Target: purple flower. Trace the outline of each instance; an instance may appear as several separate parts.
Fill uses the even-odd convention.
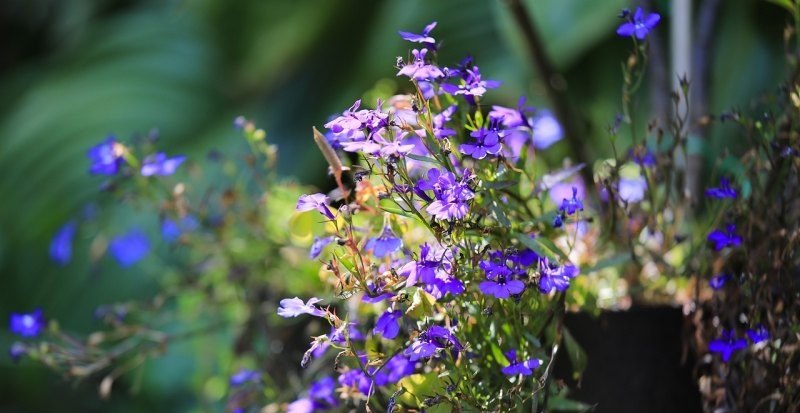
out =
[[[318,258],[322,251],[324,247],[331,243],[336,237],[331,236],[326,237],[316,237],[313,242],[310,249],[309,254],[309,259],[314,259]]]
[[[13,333],[23,337],[37,337],[46,326],[46,321],[43,316],[41,309],[37,309],[30,313],[11,313],[10,318],[10,331]]]
[[[374,374],[374,381],[379,386],[383,386],[396,383],[401,380],[401,379],[414,373],[415,369],[415,362],[413,362],[407,357],[401,354],[396,354],[386,362],[384,366]]]
[[[428,51],[429,50],[423,48],[422,50],[412,49],[412,54],[414,58],[413,62],[403,66],[397,74],[397,76],[407,76],[412,79],[418,81],[433,80],[444,76],[444,73],[435,65],[425,63],[425,57]]]
[[[386,311],[377,319],[375,328],[373,330],[373,334],[382,336],[387,339],[394,339],[398,334],[400,330],[400,321],[403,315],[402,311],[398,310]]]
[[[166,176],[174,174],[179,166],[185,161],[186,157],[184,156],[179,156],[168,158],[166,154],[161,152],[147,156],[144,160],[141,169],[141,174],[144,176],[154,176],[152,175]]]
[[[147,236],[141,231],[137,229],[132,229],[126,233],[113,238],[109,245],[109,251],[121,267],[128,267],[136,263],[148,255],[150,248],[150,243]]]
[[[618,187],[619,198],[629,203],[635,203],[643,200],[647,189],[647,182],[644,177],[639,176],[635,178],[621,178]]]
[[[435,168],[431,168],[427,174],[427,179],[420,179],[417,184],[416,188],[418,193],[430,190],[434,191],[435,199],[425,210],[439,220],[460,219],[466,216],[469,211],[468,201],[474,198],[475,194],[469,187],[468,183],[471,179],[471,174],[467,170],[460,181],[456,181],[455,175],[449,172],[442,172]]]
[[[287,407],[287,413],[314,413],[314,405],[311,399],[307,398],[302,398],[290,403]]]
[[[91,174],[114,175],[118,172],[119,168],[123,162],[123,154],[125,149],[123,145],[118,143],[112,135],[108,137],[105,141],[89,149],[87,156],[92,162],[89,171]]]
[[[522,361],[517,359],[516,350],[513,349],[505,353],[508,359],[509,359],[510,365],[502,368],[502,372],[507,375],[511,375],[511,376],[520,374],[526,376],[533,374],[533,370],[541,366],[543,360],[537,359],[530,359]]]
[[[444,110],[440,113],[435,115],[433,119],[433,133],[435,137],[439,139],[443,139],[447,137],[456,135],[455,129],[447,128],[446,124],[451,121],[454,114],[457,109],[457,105],[451,105]]]
[[[736,228],[734,224],[728,224],[725,231],[715,230],[708,235],[707,239],[715,244],[715,250],[719,251],[729,246],[734,247],[741,245],[742,241],[741,237],[735,234]]]
[[[747,334],[753,344],[759,344],[769,340],[770,336],[769,332],[762,324],[758,324],[755,329],[748,329]]]
[[[583,211],[584,207],[583,203],[577,196],[578,188],[573,186],[572,189],[572,198],[570,199],[564,198],[561,205],[559,209],[560,211],[565,213],[568,215],[572,215],[578,211]]]
[[[746,348],[747,344],[745,339],[736,339],[734,333],[731,331],[723,330],[719,339],[712,340],[709,344],[709,351],[720,354],[724,362],[728,362],[732,354],[736,351]]]
[[[323,301],[320,299],[315,297],[311,298],[305,303],[298,297],[293,298],[289,298],[281,300],[277,313],[279,316],[287,318],[292,317],[296,317],[303,314],[309,314],[314,316],[323,317],[327,314],[325,311],[314,306],[314,304]]]
[[[436,27],[437,23],[434,21],[426,26],[423,30],[421,34],[417,34],[403,31],[398,32],[403,39],[412,42],[417,43],[421,43],[427,47],[434,49],[436,48],[436,43],[434,38],[430,36],[430,32]]]
[[[617,34],[623,37],[635,36],[638,40],[644,40],[649,32],[659,23],[661,16],[657,13],[653,13],[645,14],[640,7],[637,9],[633,16],[626,22],[619,26],[617,30]]]
[[[720,290],[731,278],[731,274],[726,274],[722,273],[724,274],[719,274],[712,277],[709,281],[709,285],[712,289],[716,290]]]
[[[558,120],[547,110],[541,110],[531,121],[532,125],[532,141],[535,148],[540,150],[545,149],[559,141],[563,138],[563,129]]]
[[[525,106],[526,97],[521,96],[518,102],[517,108],[509,108],[501,106],[492,106],[492,110],[488,114],[489,117],[499,119],[504,127],[509,128],[526,127],[530,126],[528,121],[529,113],[535,110],[535,107]]]
[[[373,254],[376,258],[382,258],[395,252],[401,249],[404,241],[395,235],[389,225],[385,225],[380,236],[372,238],[366,243],[364,248],[367,250],[371,250]]]
[[[571,264],[567,264],[563,266],[559,266],[555,263],[551,263],[546,259],[540,260],[540,272],[539,289],[541,293],[548,294],[554,291],[562,292],[567,290],[570,284],[570,280],[579,274],[579,269],[575,266]]]
[[[72,245],[77,227],[76,221],[69,221],[60,228],[53,237],[50,244],[50,256],[53,261],[59,265],[63,266],[70,261],[72,254]]]
[[[655,156],[652,151],[651,151],[645,147],[641,146],[634,149],[629,150],[628,155],[634,163],[640,166],[645,167],[651,167],[656,165],[656,160]]]
[[[447,84],[442,84],[441,87],[446,93],[453,95],[463,95],[469,104],[474,105],[476,97],[481,97],[487,90],[499,87],[502,82],[490,80],[482,80],[478,66],[472,66],[472,68],[466,68],[463,72],[462,77],[462,81],[459,85]]]
[[[372,393],[372,382],[368,376],[361,370],[352,369],[347,371],[346,371],[339,376],[338,380],[341,385],[349,388],[358,390],[361,394],[367,395]]]
[[[18,362],[25,354],[27,354],[28,349],[23,343],[19,342],[14,342],[9,349],[9,355],[14,363]]]
[[[230,387],[236,387],[241,386],[248,382],[252,382],[257,383],[261,380],[261,374],[257,371],[242,369],[235,374],[230,377]]]
[[[422,332],[416,340],[404,351],[404,355],[409,357],[409,360],[413,362],[422,359],[432,357],[439,349],[443,349],[451,346],[458,351],[461,351],[463,348],[459,341],[452,334],[448,329],[438,326],[430,326],[427,330]]]
[[[333,214],[327,206],[328,198],[326,195],[319,193],[309,195],[305,194],[299,197],[296,207],[296,211],[301,212],[310,211],[315,209],[328,218],[332,220],[336,220]]]
[[[168,218],[163,218],[161,225],[161,233],[164,240],[169,243],[172,243],[178,240],[183,233],[194,231],[199,225],[197,219],[191,215],[187,215],[178,221]]]
[[[480,283],[479,288],[482,293],[493,296],[500,299],[504,299],[508,298],[512,295],[520,294],[524,291],[525,285],[522,281],[514,279],[512,271],[504,264],[499,264],[488,261],[482,261],[480,267],[486,272],[487,280]]]
[[[496,128],[488,129],[482,127],[479,129],[470,133],[470,136],[476,139],[471,143],[465,143],[460,146],[460,151],[465,154],[477,159],[481,159],[485,158],[487,154],[496,155],[501,151],[502,147],[500,143],[501,136],[500,135]],[[493,120],[492,123],[497,122]]]
[[[315,408],[319,409],[335,407],[338,403],[335,394],[336,382],[330,377],[326,377],[314,382],[313,382],[309,390],[308,396],[313,402]]]
[[[733,199],[737,198],[738,194],[736,189],[732,188],[728,179],[724,177],[720,179],[720,186],[715,188],[710,188],[705,191],[705,195],[710,198],[721,199],[729,198]]]

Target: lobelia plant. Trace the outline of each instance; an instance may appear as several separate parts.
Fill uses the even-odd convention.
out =
[[[736,124],[748,143],[741,153],[724,155],[713,167],[714,182],[695,194],[690,183],[699,179],[686,166],[692,142],[688,78],[672,96],[673,113],[640,129],[635,98],[646,76],[650,35],[662,18],[657,13],[623,10],[616,34],[633,42],[633,50],[623,64],[622,108],[608,130],[613,158],[549,166],[541,153],[564,137],[562,126],[548,110],[527,106],[523,96],[514,107],[484,104],[485,95],[502,84],[485,78],[471,57],[451,66],[440,66],[434,21],[419,33],[399,32],[414,48],[407,59],[397,58],[397,76],[410,79],[409,94],[392,96],[368,109],[360,100],[324,124],[325,133],[312,129],[313,138],[329,166],[336,188],[326,194],[280,184],[274,173],[276,148],[265,141],[265,133],[243,118],[236,120],[254,154],[244,160],[253,179],[244,179],[233,164],[215,155],[211,158],[231,181],[202,193],[188,181],[172,181],[180,171],[198,166],[156,150],[154,139],[124,143],[111,136],[88,151],[91,173],[108,177],[103,191],[158,216],[160,240],[138,227],[115,229],[110,240],[88,219],[71,219],[53,236],[49,255],[58,266],[70,263],[75,242],[94,228],[91,252],[95,262],[107,253],[124,269],[169,249],[185,253],[162,280],[162,290],[152,301],[115,304],[97,309],[107,328],[81,338],[47,322],[43,310],[11,314],[10,330],[23,338],[8,350],[15,361],[27,355],[77,380],[101,376],[100,395],[108,396],[115,379],[161,353],[173,342],[221,331],[230,333],[207,388],[226,387],[216,398],[231,412],[416,411],[586,411],[591,406],[568,399],[568,388],[553,376],[558,359],[567,358],[577,379],[587,363],[585,354],[563,323],[566,310],[626,307],[631,302],[680,302],[694,327],[691,345],[699,357],[697,372],[705,410],[798,411],[798,313],[798,194],[800,91],[796,34],[800,5],[786,3],[796,22],[785,31],[790,75],[771,105],[752,117],[734,110],[704,120]],[[285,346],[289,356],[277,357],[264,350],[266,339]],[[308,349],[294,350],[293,343],[313,333]],[[305,390],[291,372],[304,367]]]
[[[397,59],[398,76],[409,78],[414,94],[393,96],[366,109],[360,100],[325,124],[326,134],[313,130],[315,140],[326,159],[338,187],[332,192],[301,195],[296,206],[298,213],[315,215],[327,225],[314,243],[312,256],[320,256],[324,273],[335,294],[330,299],[283,299],[277,313],[283,317],[314,316],[330,322],[332,333],[314,337],[301,365],[319,371],[322,365],[334,363],[334,375],[319,375],[305,396],[287,406],[292,413],[360,407],[368,410],[477,411],[508,411],[525,406],[542,411],[557,404],[586,409],[581,403],[566,401],[564,392],[553,379],[553,365],[565,345],[579,373],[584,355],[562,324],[566,305],[576,301],[568,292],[582,266],[594,260],[574,249],[577,242],[591,250],[597,235],[588,228],[581,184],[573,177],[584,165],[575,165],[550,173],[536,155],[561,138],[560,125],[550,114],[525,105],[524,97],[515,108],[481,106],[484,95],[501,84],[485,78],[470,57],[451,67],[440,67],[436,61],[438,45],[433,36],[434,21],[420,34],[400,32],[402,38],[423,47],[411,51],[411,60]],[[358,160],[346,166],[342,159],[355,159],[346,154],[355,154]]]

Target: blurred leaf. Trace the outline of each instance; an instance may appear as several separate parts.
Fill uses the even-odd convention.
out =
[[[566,327],[563,327],[562,331],[564,342],[565,351],[566,351],[573,369],[573,375],[576,380],[579,379],[586,367],[588,359],[584,350],[577,342]]]
[[[559,257],[565,261],[569,260],[568,256],[563,252],[550,240],[546,238],[537,236],[538,237],[531,237],[525,234],[516,234],[515,238],[539,255],[553,262],[558,262]]]

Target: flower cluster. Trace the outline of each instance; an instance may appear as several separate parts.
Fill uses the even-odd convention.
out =
[[[488,410],[492,392],[521,385],[542,389],[535,380],[506,379],[536,375],[537,368],[549,357],[553,337],[522,335],[539,311],[564,305],[564,297],[579,272],[578,266],[548,238],[564,236],[558,226],[579,223],[588,206],[575,188],[569,197],[550,203],[549,191],[581,168],[573,168],[540,177],[531,172],[534,151],[548,148],[563,138],[560,124],[548,111],[526,106],[522,97],[516,108],[493,105],[487,114],[479,105],[489,91],[500,86],[500,82],[485,79],[470,57],[451,67],[437,65],[437,43],[431,33],[437,24],[432,23],[420,34],[401,32],[402,38],[425,47],[411,50],[411,61],[398,60],[398,75],[409,78],[414,93],[377,101],[374,109],[364,108],[360,100],[324,125],[328,132],[317,142],[334,174],[350,171],[353,183],[338,176],[334,192],[301,195],[296,204],[296,214],[311,214],[324,223],[327,233],[316,235],[308,256],[323,261],[323,271],[339,299],[330,300],[325,308],[316,305],[324,300],[313,296],[307,301],[297,297],[283,300],[276,314],[289,318],[304,315],[317,316],[331,324],[331,333],[315,337],[300,364],[323,363],[325,349],[337,348],[336,378],[324,377],[311,384],[307,396],[288,405],[291,412],[325,411],[340,406],[340,400],[328,398],[334,392],[354,403],[374,403],[377,393],[411,408],[443,403],[461,404],[456,394],[474,394],[468,403],[478,410]],[[502,380],[492,389],[477,390],[465,377],[497,374]],[[344,166],[342,152],[357,153],[360,163]],[[544,214],[556,214],[562,223],[555,228],[541,220]],[[512,314],[524,320],[515,327],[495,314]],[[496,337],[489,341],[475,338],[500,326]],[[546,202],[544,211],[534,212],[533,202]],[[422,388],[441,388],[432,395]],[[436,376],[449,375],[449,385]],[[530,356],[523,360],[517,359],[517,352]],[[505,347],[506,353],[492,349]]]

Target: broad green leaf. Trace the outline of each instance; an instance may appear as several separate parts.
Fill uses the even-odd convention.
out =
[[[558,261],[559,256],[562,260],[567,261],[568,259],[567,255],[560,250],[553,242],[548,239],[541,237],[531,237],[525,234],[516,234],[515,238],[523,244],[541,256],[548,258],[551,261]]]

